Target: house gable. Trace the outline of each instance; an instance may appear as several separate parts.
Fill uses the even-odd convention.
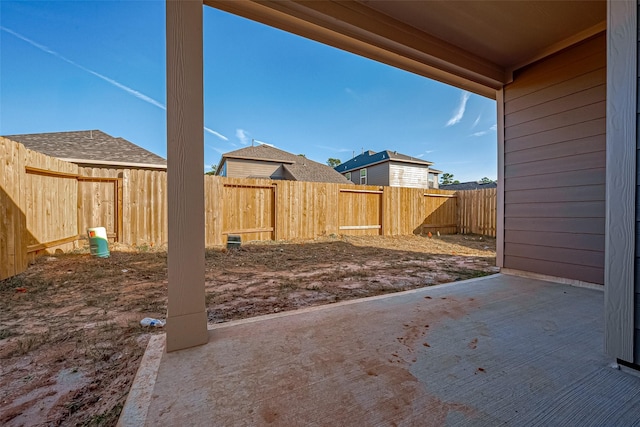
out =
[[[360,174],[363,168],[367,168],[367,184],[374,185],[382,185],[402,187],[423,188],[428,188],[430,179],[429,174],[431,162],[409,156],[393,151],[386,150],[381,152],[376,153],[372,151],[367,151],[340,165],[334,169],[343,174],[350,174],[350,180],[357,184],[361,184]],[[432,170],[436,176],[440,171]],[[433,186],[437,189],[437,183]]]
[[[227,158],[223,164],[223,168],[226,167],[225,176],[237,178],[257,178],[278,179],[282,179],[282,163],[274,161],[233,158]]]
[[[266,145],[258,145],[236,150],[223,155],[217,169],[217,175],[238,178],[259,178],[284,179],[300,181],[348,183],[347,179],[329,166],[310,160],[303,156],[297,155]]]
[[[394,161],[390,161],[388,164],[389,172],[389,185],[401,187],[422,188],[428,188],[429,182],[429,169],[428,165],[411,164]]]

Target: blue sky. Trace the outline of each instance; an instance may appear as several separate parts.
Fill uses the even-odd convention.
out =
[[[207,7],[204,7],[205,169],[219,161],[221,153],[243,148],[254,139],[323,163],[331,156],[346,161],[363,150],[393,150],[434,162],[435,168],[451,173],[461,181],[496,178],[496,112],[495,101]],[[120,136],[166,158],[165,18],[164,1],[117,1],[17,2],[2,0],[0,4],[0,135],[96,129]]]

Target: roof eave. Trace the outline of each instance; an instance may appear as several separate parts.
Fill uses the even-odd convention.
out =
[[[399,68],[494,99],[497,91],[512,80],[511,74],[498,65],[440,39],[436,38],[358,3],[274,1],[203,0],[206,5],[256,21]],[[362,24],[370,24],[369,28],[363,28]]]
[[[146,168],[163,169],[167,169],[167,165],[165,164],[139,163],[135,162],[110,161],[104,160],[82,159],[72,158],[62,158],[58,157],[59,159],[70,163],[93,164],[97,165],[114,166],[137,167]]]
[[[244,160],[263,161],[279,163],[288,164],[294,164],[297,162],[290,160],[276,159],[255,157],[251,156],[233,155],[224,154],[221,159],[235,159]]]

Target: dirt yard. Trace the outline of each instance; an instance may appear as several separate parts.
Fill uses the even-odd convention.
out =
[[[92,258],[87,252],[39,258],[25,273],[0,282],[0,426],[75,425],[115,425],[151,333],[162,333],[161,329],[140,326],[140,320],[145,317],[164,319],[166,311],[167,279],[166,251],[145,252],[117,251],[112,248],[111,258]],[[236,250],[211,249],[206,252],[206,298],[209,323],[216,323],[259,315],[450,282],[495,273],[495,239],[456,235],[430,238],[417,236],[399,237],[339,237],[308,241],[247,244]]]

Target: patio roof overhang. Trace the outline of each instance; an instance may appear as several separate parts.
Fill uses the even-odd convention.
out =
[[[204,0],[204,4],[253,20],[433,79],[495,99],[497,90],[512,80],[513,71],[598,33],[606,29],[606,1],[449,1],[445,0],[415,1],[396,0],[322,1],[294,1]]]

